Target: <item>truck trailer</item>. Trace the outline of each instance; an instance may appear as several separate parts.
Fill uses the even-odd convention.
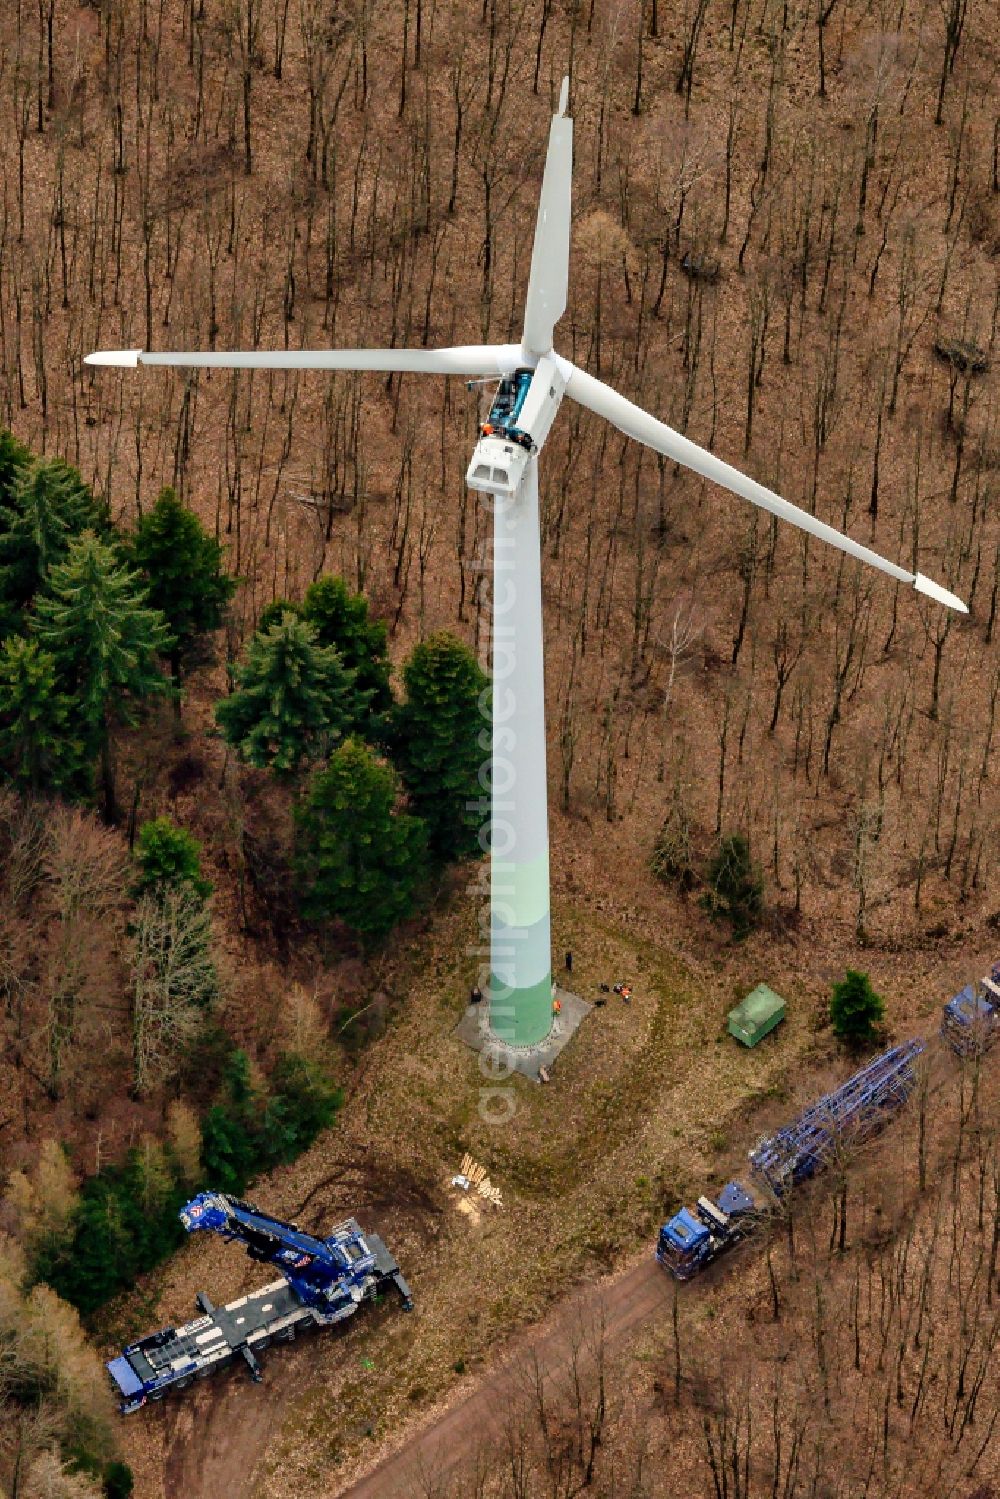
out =
[[[688,1280],[750,1233],[762,1216],[794,1186],[804,1181],[831,1162],[839,1151],[855,1146],[883,1126],[904,1104],[916,1083],[915,1063],[925,1044],[916,1039],[886,1051],[865,1066],[834,1091],[807,1107],[796,1119],[759,1144],[748,1155],[753,1187],[731,1180],[715,1201],[701,1195],[693,1210],[683,1206],[660,1230],[655,1251],[657,1260],[678,1280]]]

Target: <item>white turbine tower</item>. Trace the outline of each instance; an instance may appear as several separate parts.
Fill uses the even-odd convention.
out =
[[[551,128],[535,232],[521,344],[422,349],[213,352],[103,351],[86,356],[89,364],[394,372],[498,378],[499,386],[468,471],[467,484],[494,497],[491,939],[489,998],[490,1029],[501,1046],[530,1048],[545,1040],[552,1024],[548,833],[537,459],[564,395],[605,418],[628,436],[793,525],[949,607],[967,613],[962,600],[930,579],[896,564],[823,523],[692,442],[553,351],[553,331],[567,306],[572,164],[572,120],[566,115],[569,79],[565,79]]]

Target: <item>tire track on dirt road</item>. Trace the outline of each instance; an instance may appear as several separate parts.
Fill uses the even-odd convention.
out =
[[[294,1386],[294,1350],[288,1348],[283,1378],[269,1384],[251,1385],[241,1370],[232,1369],[220,1384],[206,1384],[165,1411],[163,1489],[165,1499],[234,1499],[248,1492],[247,1483],[266,1450],[268,1439],[278,1427]]]
[[[537,1370],[551,1388],[569,1373],[574,1358],[599,1329],[606,1354],[616,1351],[657,1312],[672,1304],[671,1281],[647,1250],[642,1260],[618,1276],[582,1288],[570,1295],[519,1342],[518,1347],[485,1372],[464,1394],[458,1392],[443,1409],[440,1405],[393,1450],[348,1487],[330,1491],[331,1499],[414,1499],[431,1475],[437,1484],[451,1477],[463,1463],[473,1460],[484,1443],[501,1438],[512,1409],[534,1385]]]

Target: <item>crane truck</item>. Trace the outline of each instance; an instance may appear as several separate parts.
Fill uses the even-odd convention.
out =
[[[255,1383],[262,1379],[257,1355],[275,1339],[290,1341],[305,1328],[330,1326],[352,1316],[363,1302],[373,1300],[391,1285],[399,1293],[404,1311],[413,1309],[411,1293],[394,1257],[377,1235],[366,1233],[352,1217],[337,1225],[326,1238],[320,1238],[264,1212],[253,1205],[224,1193],[202,1192],[180,1210],[181,1222],[189,1232],[204,1230],[243,1244],[251,1258],[277,1267],[282,1278],[218,1308],[201,1291],[194,1299],[201,1315],[182,1326],[153,1333],[126,1347],[121,1355],[106,1364],[124,1415],[241,1359]]]
[[[660,1230],[655,1252],[660,1263],[678,1280],[688,1280],[753,1231],[769,1204],[781,1200],[787,1192],[828,1165],[841,1150],[856,1145],[877,1131],[903,1106],[916,1084],[916,1062],[925,1048],[922,1040],[912,1040],[878,1056],[831,1093],[809,1106],[792,1122],[758,1144],[749,1156],[750,1172],[763,1193],[734,1180],[727,1184],[716,1202],[702,1195],[693,1211],[683,1206]]]

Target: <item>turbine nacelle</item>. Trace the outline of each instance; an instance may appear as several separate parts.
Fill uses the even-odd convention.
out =
[[[469,466],[466,481],[470,488],[499,497],[513,497],[521,486],[528,461],[540,451],[552,426],[566,387],[569,366],[556,355],[550,353],[532,360],[529,353],[525,364],[501,380]]]
[[[521,486],[530,456],[530,450],[503,438],[486,435],[476,445],[466,476],[466,484],[471,489],[500,498],[513,498]]]

